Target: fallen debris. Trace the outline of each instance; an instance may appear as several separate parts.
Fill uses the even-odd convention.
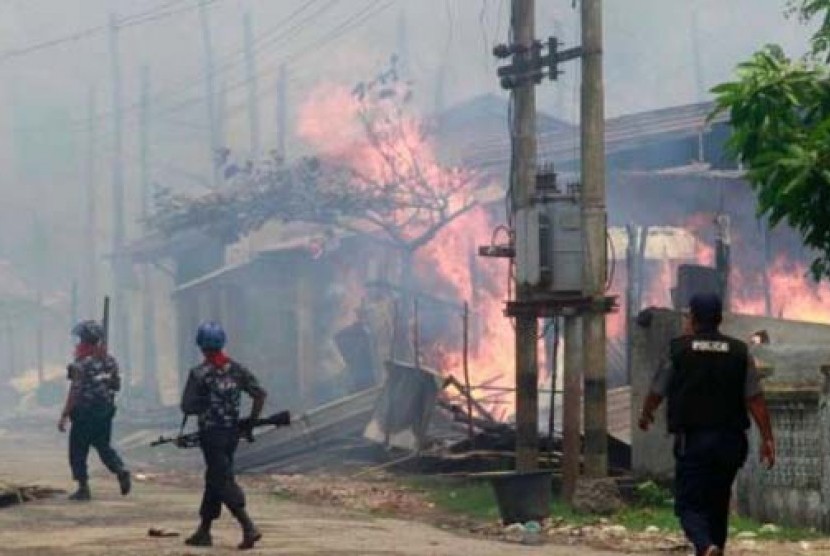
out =
[[[181,536],[179,532],[165,529],[161,528],[150,528],[148,531],[148,536],[158,538],[168,538]]]
[[[63,490],[37,485],[13,485],[5,483],[0,483],[0,508],[10,506],[40,499],[49,498],[65,493]]]

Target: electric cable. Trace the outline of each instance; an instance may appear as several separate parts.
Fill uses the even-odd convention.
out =
[[[91,37],[109,30],[109,25],[97,25],[56,38],[33,43],[28,46],[10,49],[0,53],[0,62],[10,59],[21,57],[68,43]],[[154,21],[161,18],[160,16],[167,17],[186,10],[184,9],[159,13],[160,11],[185,0],[172,0],[151,10],[122,18],[118,27],[130,27]],[[213,3],[221,0],[207,0],[208,3]],[[193,10],[193,6],[186,9]]]

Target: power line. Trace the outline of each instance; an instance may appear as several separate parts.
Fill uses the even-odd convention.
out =
[[[280,60],[279,62],[288,64],[293,63],[305,56],[318,50],[341,37],[360,27],[369,20],[386,10],[390,7],[395,4],[394,0],[389,0],[384,4],[378,7],[384,0],[372,0],[365,7],[354,14],[337,26],[324,34],[325,40],[319,40],[312,48],[301,48],[293,55]],[[245,104],[238,104],[229,110],[229,115],[233,115],[239,112]],[[268,72],[258,74],[261,76],[274,74],[280,68],[278,64]],[[269,88],[267,91],[263,91],[260,95],[273,93],[273,88]],[[236,84],[232,87],[237,88],[243,86],[245,82]]]
[[[108,31],[109,25],[99,25],[91,27],[57,38],[39,42],[23,47],[8,50],[0,54],[0,62],[10,59],[21,57],[68,43],[78,41]],[[156,13],[186,0],[171,0],[151,10],[122,18],[119,27],[131,27],[180,13],[185,10],[180,10]],[[207,0],[212,3],[220,0]]]
[[[191,77],[177,81],[169,85],[166,90],[152,95],[151,104],[155,106],[163,106],[172,102],[172,98],[187,92],[200,84],[207,75],[207,71],[203,70]],[[184,0],[174,0],[152,11],[126,18],[121,21],[128,21],[131,26],[150,22],[149,16],[155,14],[153,21],[158,19],[194,9],[199,6],[192,6],[159,14],[157,10],[166,8]],[[276,34],[284,27],[290,24],[307,10],[322,0],[310,0],[294,11],[285,18],[255,39],[255,44],[272,35]],[[308,22],[333,6],[339,0],[330,0],[326,5],[290,28],[276,40],[285,40],[295,34]],[[155,109],[154,112],[168,112],[171,108],[175,111],[205,99],[203,94],[197,97],[186,98],[164,110]],[[233,67],[238,62],[231,59],[242,53],[245,49],[239,49],[231,54],[226,61],[221,64],[214,70],[213,75],[218,75]],[[77,119],[70,123],[70,131],[77,132],[82,132],[87,130],[94,120],[87,118]],[[139,111],[140,102],[133,102],[123,109],[124,115]],[[95,116],[94,123],[106,119],[112,116],[112,109],[107,109]],[[46,126],[20,130],[24,132],[37,132],[49,128]],[[254,51],[261,50],[264,45],[259,45]],[[210,4],[220,0],[208,0]]]

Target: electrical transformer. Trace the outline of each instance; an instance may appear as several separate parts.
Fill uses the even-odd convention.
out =
[[[517,280],[540,294],[563,295],[580,295],[583,291],[583,261],[584,239],[580,199],[576,192],[564,194],[556,190],[539,188],[539,195],[532,206],[515,211]]]
[[[580,294],[583,290],[583,259],[584,239],[580,201],[576,195],[557,195],[547,197],[539,207],[540,277],[539,287],[554,294]]]

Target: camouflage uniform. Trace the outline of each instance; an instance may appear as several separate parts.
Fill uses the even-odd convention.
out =
[[[181,406],[188,413],[198,413],[200,444],[206,465],[205,488],[199,514],[203,520],[216,520],[220,515],[223,502],[237,519],[244,513],[245,497],[234,476],[234,456],[239,440],[239,414],[242,391],[253,397],[264,392],[253,374],[235,361],[229,360],[222,368],[208,362],[204,362],[190,371]]]
[[[69,365],[68,369],[74,403],[70,417],[72,422],[69,440],[69,458],[73,476],[76,481],[84,483],[88,480],[87,459],[90,447],[95,447],[102,462],[112,473],[121,474],[125,472],[124,462],[110,445],[113,418],[115,413],[115,394],[120,388],[120,379],[117,362],[112,356],[105,356],[89,356],[78,359]]]

